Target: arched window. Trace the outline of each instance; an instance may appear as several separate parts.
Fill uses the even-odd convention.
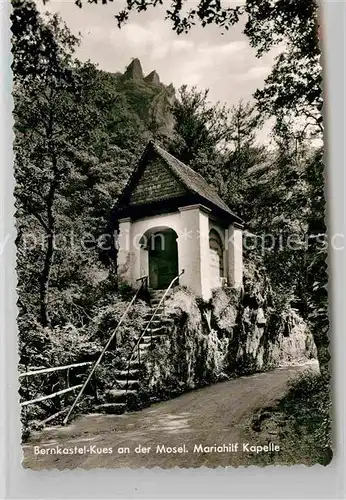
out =
[[[218,233],[215,229],[211,229],[209,233],[210,260],[211,271],[215,278],[219,278],[224,277],[224,269],[223,248],[222,241]]]

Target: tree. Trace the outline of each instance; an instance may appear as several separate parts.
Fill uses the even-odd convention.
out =
[[[199,91],[196,86],[189,88],[184,84],[179,90],[179,94],[174,106],[173,113],[176,121],[175,126],[175,131],[180,141],[179,154],[182,160],[189,164],[194,161],[200,150],[204,150],[211,152],[216,149],[223,150],[230,137],[229,109],[219,103],[213,104],[208,100],[209,90]]]
[[[312,157],[307,167],[306,173],[309,189],[310,215],[308,221],[308,232],[309,238],[307,276],[308,308],[309,318],[315,341],[318,351],[318,357],[322,373],[328,373],[328,364],[330,359],[328,335],[329,327],[328,302],[328,271],[327,266],[328,248],[326,238],[325,212],[324,179],[323,151],[319,148]]]
[[[107,224],[111,208],[125,185],[137,158],[144,146],[147,129],[128,103],[126,95],[121,90],[117,76],[101,72],[91,63],[80,63],[73,55],[78,42],[58,16],[40,16],[33,3],[15,0],[13,11],[13,44],[15,140],[15,160],[17,223],[18,270],[21,314],[32,314],[44,326],[52,326],[69,320],[81,325],[89,316],[88,312],[100,298],[94,285],[102,275],[107,274],[100,261],[95,243],[86,248],[84,240],[89,234],[97,243]],[[101,295],[105,288],[101,284],[99,290]],[[45,49],[46,45],[51,49],[48,55]]]
[[[258,57],[267,52],[275,46],[282,46],[282,51],[277,58],[270,74],[266,80],[264,88],[255,92],[259,110],[269,116],[275,116],[277,120],[277,131],[289,121],[295,118],[295,126],[302,133],[322,134],[322,126],[321,107],[322,109],[321,70],[319,62],[320,52],[318,44],[318,6],[315,0],[300,1],[296,0],[247,0],[246,9],[248,16],[244,32],[248,37],[252,46],[257,49]]]
[[[224,189],[222,193],[223,197],[234,210],[245,220],[249,220],[245,208],[246,204],[245,191],[247,184],[247,173],[252,167],[260,165],[264,160],[266,148],[257,144],[257,139],[256,135],[260,124],[259,116],[254,105],[240,101],[237,106],[233,106],[230,112],[230,134],[228,147],[224,154],[223,179]]]
[[[169,146],[170,151],[182,161],[189,165],[203,176],[220,191],[222,190],[222,172],[223,153],[231,135],[231,128],[229,110],[219,103],[213,104],[208,100],[209,90],[200,91],[195,87],[189,88],[184,84],[179,90],[178,97],[173,108],[173,112],[175,120],[174,137]]]
[[[39,79],[48,82],[54,80],[65,84],[73,82],[73,73],[68,64],[72,59],[75,48],[79,40],[67,29],[65,25],[61,25],[58,16],[54,16],[49,23],[45,23],[37,10],[35,2],[31,0],[12,0],[11,26],[12,36],[12,50],[13,58],[12,67],[15,82],[23,83]]]
[[[39,284],[39,315],[41,324],[45,326],[49,324],[48,297],[51,274],[55,251],[54,246],[58,224],[56,205],[59,201],[60,191],[70,172],[78,142],[87,138],[90,131],[90,114],[87,106],[83,106],[82,91],[90,77],[88,64],[83,69],[76,61],[72,61],[73,52],[78,41],[61,22],[58,16],[52,16],[46,24],[37,14],[31,2],[19,2],[14,3],[13,15],[15,35],[13,39],[15,76],[14,95],[15,104],[14,113],[16,120],[15,128],[16,136],[14,145],[15,159],[16,193],[19,237],[18,244],[25,229],[37,229],[41,243],[41,250],[36,250],[36,263],[34,277]],[[37,58],[32,58],[30,53],[26,56],[22,51],[22,38],[37,50]],[[19,28],[24,23],[24,31],[30,35],[21,36]],[[29,222],[25,215],[35,219],[36,226]],[[50,53],[46,54],[46,46],[50,47]]]

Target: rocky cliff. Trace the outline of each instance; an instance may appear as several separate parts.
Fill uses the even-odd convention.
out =
[[[142,67],[140,62],[138,58],[134,58],[131,62],[126,69],[125,74],[124,72],[123,79],[126,80],[135,80],[139,81],[143,80],[144,77]]]
[[[220,290],[215,292],[212,301],[212,315],[214,319],[214,327],[224,335],[229,337],[229,342],[227,370],[230,374],[241,375],[287,365],[301,364],[317,357],[316,349],[311,332],[296,309],[289,307],[279,308],[275,302],[275,298],[266,274],[256,267],[252,261],[246,263],[244,271],[244,289],[243,294],[238,296],[234,291]]]
[[[276,367],[303,364],[316,358],[316,348],[310,331],[306,324],[295,309],[290,308],[280,311],[274,304],[270,283],[253,263],[247,263],[244,284],[244,294],[231,289],[217,289],[209,303],[203,302],[186,289],[178,287],[166,304],[166,312],[171,321],[167,329],[167,333],[149,354],[141,385],[141,391],[157,400],[168,398],[191,389],[204,386],[217,381],[272,369]]]
[[[160,78],[157,72],[153,70],[145,77],[140,60],[136,58],[130,62],[123,74],[115,74],[117,90],[125,96],[130,107],[138,116],[148,130],[148,138],[169,138],[173,136],[174,122],[174,117],[172,111],[172,107],[176,99],[175,90],[172,84],[167,86],[160,82]]]

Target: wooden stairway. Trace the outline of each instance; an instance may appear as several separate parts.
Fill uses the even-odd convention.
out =
[[[162,319],[165,319],[164,308],[164,304],[157,308],[166,290],[151,290],[151,305],[152,311],[146,315],[143,331],[145,333],[140,339],[138,347],[134,353],[133,357],[127,361],[125,367],[115,371],[115,388],[110,390],[106,394],[107,403],[97,406],[98,410],[106,413],[115,414],[120,414],[126,411],[129,404],[130,399],[134,400],[138,394],[140,365],[144,361],[150,345],[161,338],[166,334],[166,329]]]

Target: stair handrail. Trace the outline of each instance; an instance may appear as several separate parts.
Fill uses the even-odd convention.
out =
[[[177,275],[171,282],[165,291],[154,311],[150,319],[145,328],[138,338],[134,346],[131,351],[130,356],[127,361],[128,365],[126,384],[126,393],[128,392],[130,364],[134,356],[136,349],[138,349],[138,358],[140,362],[139,348],[140,342],[147,331],[159,309],[164,301],[168,293],[171,289],[176,281],[179,279],[182,274],[186,271],[183,269],[180,274]],[[152,335],[151,338],[152,341]]]
[[[117,325],[104,347],[98,358],[95,362],[89,374],[76,397],[71,407],[63,421],[63,425],[67,425],[66,424],[71,414],[83,393],[86,387],[93,375],[96,369],[102,360],[103,357],[111,343],[115,337],[118,330],[129,311],[143,288],[147,288],[148,282],[148,276],[143,276],[135,281],[141,281],[140,285],[121,317]]]

